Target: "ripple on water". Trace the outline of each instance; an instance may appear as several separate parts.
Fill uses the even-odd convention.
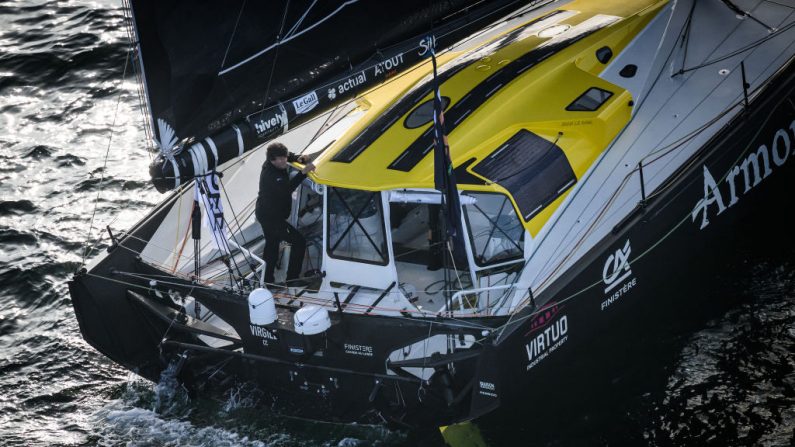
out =
[[[124,191],[135,190],[141,190],[149,188],[149,182],[145,181],[111,178],[107,178],[93,177],[79,182],[76,187],[76,191],[81,192],[96,190],[97,187],[101,184],[103,190],[112,189],[116,189]]]
[[[68,154],[58,156],[54,159],[57,163],[58,167],[85,166],[86,162],[84,158],[72,154]]]
[[[8,200],[6,201],[0,201],[0,216],[15,216],[35,212],[38,208],[29,200]],[[0,230],[0,241],[2,241],[2,230]]]
[[[726,314],[720,321],[712,322],[709,328],[694,335],[682,353],[680,362],[670,379],[663,399],[655,410],[658,416],[655,427],[646,433],[655,445],[730,445],[795,446],[795,338],[790,330],[795,324],[795,273],[785,266],[768,271],[757,269],[756,282],[748,286],[756,299]]]
[[[27,150],[23,158],[30,158],[38,160],[49,158],[58,150],[54,148],[46,145],[36,145]]]

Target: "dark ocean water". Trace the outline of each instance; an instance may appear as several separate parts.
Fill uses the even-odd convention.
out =
[[[267,446],[324,445],[328,446],[411,445],[416,441],[408,434],[377,427],[319,424],[276,416],[256,407],[257,394],[245,389],[232,389],[225,400],[191,400],[168,380],[156,385],[144,381],[106,360],[81,339],[65,283],[80,264],[96,200],[92,240],[100,234],[98,227],[128,228],[160,199],[146,179],[149,161],[134,77],[123,75],[128,46],[122,10],[116,2],[0,0],[0,445],[242,445]],[[778,446],[795,445],[795,265],[779,261],[761,262],[749,268],[748,277],[737,284],[750,299],[683,339],[675,360],[662,366],[668,377],[665,386],[590,411],[602,414],[601,430],[563,424],[559,436],[540,442],[544,445],[755,445]]]

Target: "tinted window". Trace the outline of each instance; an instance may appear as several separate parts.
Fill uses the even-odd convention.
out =
[[[414,109],[407,117],[404,122],[404,127],[411,129],[417,128],[425,125],[433,121],[433,99],[429,99]],[[450,98],[442,96],[442,110],[446,109],[450,102]]]
[[[594,87],[592,87],[573,101],[570,105],[566,107],[566,111],[595,111],[611,97],[613,93],[609,91]]]

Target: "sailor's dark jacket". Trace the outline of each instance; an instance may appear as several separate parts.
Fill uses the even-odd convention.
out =
[[[289,175],[289,169],[278,169],[269,162],[265,161],[261,171],[259,183],[259,192],[256,204],[256,218],[261,224],[270,225],[285,221],[289,217],[292,203],[292,193],[307,176],[299,172],[291,179]],[[290,153],[288,161],[295,161],[296,157]]]

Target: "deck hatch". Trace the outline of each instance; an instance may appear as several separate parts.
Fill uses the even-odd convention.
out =
[[[529,220],[566,191],[577,180],[572,168],[561,148],[555,144],[533,133],[523,129],[513,136],[482,161],[475,165],[472,171],[507,189],[513,197],[525,221]]]
[[[613,96],[613,93],[609,91],[595,87],[591,87],[577,98],[573,102],[567,106],[565,110],[570,111],[597,111],[609,98]]]

